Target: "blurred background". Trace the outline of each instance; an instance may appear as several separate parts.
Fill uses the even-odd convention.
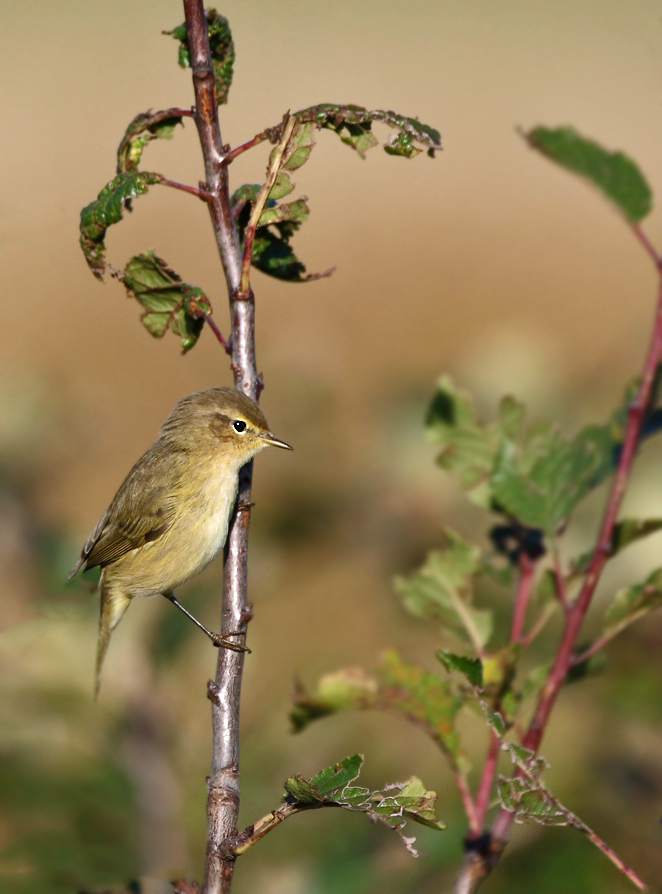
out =
[[[447,890],[460,859],[465,825],[450,778],[432,743],[397,718],[372,714],[328,719],[293,737],[287,716],[296,675],[308,684],[340,666],[374,666],[382,649],[396,645],[405,658],[434,668],[440,633],[406,615],[393,594],[392,577],[415,569],[448,525],[481,539],[490,521],[465,503],[456,485],[436,468],[421,423],[438,374],[448,372],[473,392],[487,419],[504,392],[519,395],[536,415],[556,416],[567,430],[604,418],[641,365],[655,304],[655,270],[622,222],[596,193],[527,150],[517,128],[566,124],[636,159],[658,193],[662,182],[662,10],[655,0],[539,0],[446,0],[228,3],[218,9],[230,19],[237,51],[234,83],[221,119],[224,140],[238,145],[291,110],[330,100],[416,115],[441,131],[444,149],[435,159],[394,160],[375,148],[365,161],[324,132],[309,164],[296,174],[297,193],[309,195],[312,214],[293,246],[311,272],[337,265],[332,279],[287,286],[256,273],[258,362],[267,385],[261,402],[276,433],[296,446],[291,456],[274,450],[256,461],[250,583],[254,609],[242,707],[242,823],[252,822],[276,806],[288,774],[309,774],[358,750],[366,755],[365,784],[376,787],[417,773],[436,792],[448,832],[416,831],[423,858],[412,860],[395,836],[357,816],[325,810],[289,821],[240,862],[236,892],[388,894]],[[9,893],[67,894],[142,877],[202,876],[210,724],[205,682],[214,672],[215,650],[162,599],[136,603],[112,640],[100,702],[91,697],[98,606],[91,582],[63,583],[92,527],[176,400],[194,390],[232,381],[227,359],[209,331],[184,358],[174,337],[152,340],[118,283],[94,281],[78,247],[78,214],[114,174],[115,147],[136,112],[192,103],[191,76],[176,65],[176,44],[159,33],[183,21],[182,6],[173,0],[57,3],[3,4],[0,92],[3,112],[1,240],[5,334],[0,366],[0,888]],[[543,748],[555,792],[649,881],[659,881],[662,798],[661,621],[654,614],[609,649],[609,670],[563,693]],[[226,298],[207,213],[192,197],[155,187],[107,237],[109,260],[119,268],[133,254],[152,248],[214,302],[216,322],[227,332]],[[484,892],[630,891],[604,857],[574,831],[517,827],[506,858]],[[199,147],[190,121],[174,140],[149,146],[143,167],[194,184],[203,176]],[[641,453],[625,511],[659,516],[661,446],[651,441]],[[629,550],[605,581],[598,602],[659,564],[660,536]],[[217,627],[219,564],[179,594],[202,619]],[[231,166],[232,187],[262,180],[268,149],[258,148]],[[582,509],[575,538],[584,545],[594,533],[602,498],[600,493]],[[477,726],[468,751],[480,767],[485,739]],[[662,216],[655,210],[644,227],[662,245]],[[510,606],[496,602],[504,625]],[[552,655],[555,629],[542,649]]]

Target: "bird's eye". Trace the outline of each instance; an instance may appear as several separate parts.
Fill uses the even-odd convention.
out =
[[[246,428],[246,423],[242,420],[235,420],[233,424],[234,430],[239,433],[243,433]]]

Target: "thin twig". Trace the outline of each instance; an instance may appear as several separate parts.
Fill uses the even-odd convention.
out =
[[[280,168],[282,159],[296,123],[296,118],[290,117],[285,125],[283,136],[275,150],[267,172],[267,178],[256,198],[253,205],[250,218],[244,232],[244,244],[240,285],[240,291],[244,294],[249,294],[249,281],[252,251],[255,234],[261,215]]]
[[[481,820],[479,816],[465,777],[457,766],[451,765],[454,778],[468,822],[470,836],[479,836],[481,829]]]
[[[222,162],[226,165],[230,164],[236,157],[248,150],[263,142],[268,138],[266,132],[258,134],[250,140],[236,147],[225,154]]]
[[[180,190],[193,195],[204,201],[208,201],[210,197],[209,193],[203,190],[181,182],[162,177],[159,182],[163,185]]]
[[[495,732],[491,729],[488,750],[483,766],[483,770],[476,797],[476,810],[477,818],[480,830],[485,819],[486,814],[489,807],[490,797],[494,780],[500,748],[499,739]]]
[[[567,611],[569,604],[566,585],[557,548],[555,547],[552,552],[553,570],[557,596],[563,609]]]
[[[526,611],[534,579],[535,569],[535,563],[526,554],[522,552],[519,559],[519,583],[515,599],[515,604],[510,636],[510,643],[515,644],[521,641],[526,613]]]
[[[204,316],[207,323],[217,339],[223,347],[226,353],[231,355],[232,351],[231,346],[222,334],[215,322],[211,314],[208,314]]]
[[[589,646],[582,652],[573,654],[570,661],[571,666],[575,666],[584,662],[601,650],[619,634],[620,634],[624,626],[618,626],[599,637]]]

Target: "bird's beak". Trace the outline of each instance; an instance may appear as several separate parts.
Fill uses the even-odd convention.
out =
[[[287,443],[282,440],[277,438],[270,432],[266,432],[259,435],[268,445],[274,446],[285,449],[292,450],[293,448]]]

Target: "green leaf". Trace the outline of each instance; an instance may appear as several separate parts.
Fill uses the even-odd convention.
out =
[[[309,781],[300,775],[290,777],[285,784],[286,795],[284,801],[291,807],[306,809],[326,807],[338,807],[357,812],[364,812],[371,820],[382,822],[400,834],[407,848],[414,856],[418,855],[413,846],[414,839],[405,838],[402,831],[408,819],[438,830],[444,829],[446,825],[437,818],[435,811],[436,792],[426,790],[419,778],[413,777],[403,783],[392,783],[380,791],[371,791],[365,787],[352,785],[358,778],[363,761],[362,757],[356,754],[331,767],[324,769]]]
[[[321,273],[305,274],[305,265],[299,261],[289,244],[291,238],[308,216],[309,210],[304,198],[288,203],[277,204],[273,196],[277,184],[276,195],[285,195],[292,190],[286,188],[287,184],[291,187],[287,174],[281,172],[281,179],[277,179],[258,222],[253,243],[251,258],[252,265],[262,272],[280,279],[296,282],[307,282],[330,275],[333,271],[328,270]],[[242,243],[253,205],[261,188],[258,184],[243,184],[231,197],[233,212]]]
[[[338,764],[320,771],[309,782],[298,774],[288,779],[285,784],[285,791],[296,800],[302,803],[321,803],[325,801],[336,801],[342,797],[343,790],[358,777],[363,761],[362,755],[357,754],[346,758]]]
[[[369,110],[356,105],[323,103],[312,107],[292,113],[302,124],[311,124],[320,129],[329,129],[338,134],[342,142],[354,149],[361,157],[365,157],[365,153],[379,142],[372,132],[372,124],[377,121],[397,131],[383,146],[388,154],[410,158],[424,151],[433,158],[435,151],[441,149],[441,137],[438,131],[422,123],[416,119],[403,116],[391,111],[379,110]],[[278,143],[282,137],[283,123],[275,127],[267,129],[264,133],[271,142]]]
[[[606,611],[604,619],[604,632],[614,635],[635,621],[662,605],[662,569],[657,569],[651,573],[644,583],[622,589],[616,593],[613,601]]]
[[[504,719],[501,714],[492,710],[486,703],[481,703],[485,713],[489,724],[499,738],[502,738],[505,734],[508,728]]]
[[[315,145],[315,125],[310,122],[305,122],[298,120],[295,125],[280,162],[280,171],[294,171],[303,166],[308,160]],[[278,145],[272,151],[269,158],[268,167],[269,169],[278,150]],[[282,128],[286,125],[289,118],[289,114],[284,117]],[[282,133],[278,143],[282,138]]]
[[[469,498],[481,507],[502,513],[534,535],[539,531],[549,534],[555,532],[582,498],[612,473],[618,461],[627,419],[627,411],[636,382],[628,386],[624,399],[604,425],[587,426],[571,439],[564,437],[556,424],[543,420],[526,423],[524,406],[510,396],[501,400],[497,421],[487,425],[478,420],[471,395],[455,387],[447,376],[440,380],[426,419],[429,440],[441,446],[438,464],[456,476]],[[544,551],[544,539],[539,535],[539,549]]]
[[[369,676],[361,669],[342,670],[320,679],[316,693],[309,693],[301,687],[295,696],[295,703],[291,716],[294,730],[298,732],[314,720],[342,711],[375,709],[395,711],[424,729],[439,746],[454,765],[462,767],[465,760],[460,748],[459,736],[455,727],[455,719],[463,703],[464,696],[454,692],[450,682],[426,671],[420,667],[404,663],[395,651],[388,651],[373,676]]]
[[[217,105],[226,103],[233,76],[233,68],[235,57],[234,45],[228,20],[214,9],[206,9],[208,34],[216,92]],[[180,42],[178,62],[181,67],[190,67],[190,58],[187,40],[187,32],[185,23],[179,26],[163,33],[171,36]]]
[[[260,216],[256,233],[260,228],[286,221],[294,222],[298,226],[306,220],[310,212],[305,200],[299,199],[289,203],[283,203],[270,208],[266,208]]]
[[[584,428],[570,441],[565,439],[556,425],[549,421],[540,421],[530,425],[518,439],[503,438],[496,456],[490,480],[493,496],[502,510],[526,526],[541,529],[551,535],[565,521],[576,504],[613,468],[616,443],[609,426],[592,426]]]
[[[481,567],[479,547],[464,540],[452,530],[446,530],[448,545],[444,551],[431,552],[421,570],[407,578],[399,577],[395,579],[394,586],[406,609],[417,617],[436,620],[455,635],[460,635],[472,643],[477,650],[486,644],[491,636],[493,625],[492,611],[474,609],[471,604],[474,577]]]
[[[483,684],[483,669],[481,659],[457,655],[445,649],[439,649],[436,653],[437,658],[439,659],[449,672],[457,670],[463,674],[471,685],[482,688]]]
[[[102,189],[97,198],[82,210],[80,222],[80,244],[89,267],[98,279],[102,279],[106,270],[105,251],[106,247],[104,241],[107,228],[121,220],[123,211],[133,197],[144,194],[149,186],[160,182],[163,177],[154,173],[131,171],[118,175]]]
[[[427,412],[425,423],[429,440],[442,448],[437,460],[441,467],[455,475],[471,500],[486,509],[489,505],[491,496],[488,483],[498,443],[497,437],[494,432],[477,421],[473,400],[469,393],[457,388],[449,377],[445,376],[439,380],[436,393]]]
[[[145,310],[140,320],[153,337],[161,338],[169,329],[179,338],[184,352],[190,350],[198,340],[206,318],[212,310],[210,302],[203,291],[186,283],[161,259],[151,250],[130,259],[121,277],[129,296],[135,298]]]
[[[144,147],[154,139],[172,139],[175,127],[183,122],[183,118],[173,108],[161,111],[141,113],[136,116],[127,128],[117,152],[117,174],[138,170]]]
[[[610,152],[595,142],[582,136],[570,127],[550,128],[540,126],[533,129],[525,136],[530,146],[570,171],[587,179],[615,204],[630,222],[641,221],[652,209],[652,194],[648,183],[635,163],[622,152]]]

